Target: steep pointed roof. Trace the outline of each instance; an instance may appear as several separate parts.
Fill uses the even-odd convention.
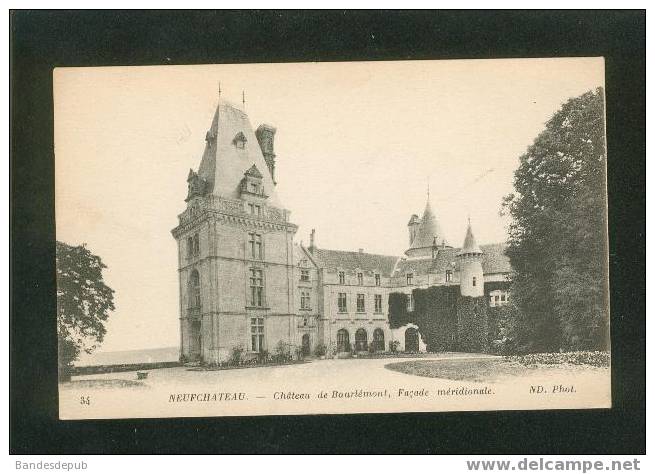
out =
[[[208,184],[208,191],[214,195],[235,199],[239,199],[239,187],[245,173],[254,166],[262,176],[262,184],[268,196],[269,204],[276,207],[282,207],[278,197],[270,174],[251,124],[246,113],[238,107],[224,100],[219,100],[210,128],[206,135],[206,145],[199,168],[198,173]],[[234,138],[243,136],[244,147],[240,148],[235,145]]]
[[[438,243],[443,243],[447,246],[447,240],[435,215],[428,200],[418,229],[409,249],[405,253],[407,254],[409,250],[418,249],[431,248],[435,238]]]
[[[469,219],[468,223],[467,232],[465,238],[464,243],[461,249],[457,255],[468,254],[483,254],[479,247],[473,234],[471,224]]]

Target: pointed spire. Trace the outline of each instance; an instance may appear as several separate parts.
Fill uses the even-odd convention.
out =
[[[461,249],[458,253],[458,255],[471,254],[483,254],[479,247],[477,243],[473,233],[471,224],[470,217],[468,217],[468,223],[467,230],[465,238],[464,243]]]
[[[430,255],[429,250],[435,241],[445,240],[445,237],[440,225],[431,207],[429,198],[426,203],[425,209],[410,247],[405,253],[409,255],[409,250],[416,249],[427,249],[426,256]],[[420,252],[418,253],[423,255],[426,251]],[[417,254],[417,252],[410,252],[413,254]]]

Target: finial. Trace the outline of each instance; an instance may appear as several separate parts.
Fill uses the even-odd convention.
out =
[[[242,103],[245,108],[245,90],[242,90]]]
[[[219,80],[218,89],[218,96],[220,100],[222,90],[221,89],[221,83]]]
[[[429,202],[430,196],[430,179],[428,176],[427,187],[427,198]]]
[[[467,215],[468,224],[469,228],[471,225],[471,221],[470,214]]]

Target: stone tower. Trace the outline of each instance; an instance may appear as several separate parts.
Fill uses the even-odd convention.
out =
[[[473,234],[471,224],[469,219],[466,235],[463,246],[457,255],[459,261],[460,271],[460,291],[462,296],[479,297],[484,296],[484,281],[482,263],[482,257],[483,253],[480,249]]]
[[[273,349],[278,340],[293,343],[296,338],[293,281],[293,237],[298,228],[289,221],[289,211],[283,208],[275,191],[273,141],[275,128],[263,125],[256,136],[245,112],[236,106],[220,99],[205,140],[205,147],[198,171],[189,171],[186,209],[178,216],[180,224],[171,231],[178,244],[178,263],[180,306],[181,359],[215,363],[227,359],[235,348],[239,347],[247,353]]]

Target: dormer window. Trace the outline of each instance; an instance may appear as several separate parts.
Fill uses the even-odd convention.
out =
[[[262,182],[263,176],[254,163],[244,174],[244,177],[241,183],[241,193],[245,193],[250,195],[254,195],[260,197],[266,198],[265,190]]]
[[[240,133],[237,133],[233,140],[233,143],[237,149],[244,149],[246,144],[247,140],[243,132],[238,132]]]

